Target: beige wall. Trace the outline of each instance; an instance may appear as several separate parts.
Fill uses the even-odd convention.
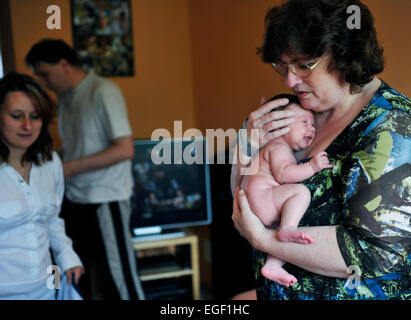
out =
[[[194,0],[190,2],[191,8],[190,22],[194,81],[194,96],[196,116],[196,124],[200,129],[211,128],[238,128],[246,116],[257,107],[259,101],[262,96],[270,97],[276,94],[290,90],[284,86],[284,80],[273,72],[269,66],[262,63],[255,53],[256,47],[260,45],[263,33],[263,20],[267,9],[283,1],[275,0]],[[376,25],[378,36],[385,50],[386,67],[384,72],[379,76],[400,92],[411,97],[411,62],[409,58],[411,50],[410,34],[411,26],[411,0],[363,0],[375,15]]]
[[[289,90],[284,84],[283,79],[273,73],[269,66],[262,63],[255,52],[263,33],[263,19],[268,8],[281,1],[273,0],[131,0],[132,8],[135,68],[136,76],[110,78],[122,88],[128,105],[130,118],[135,138],[148,138],[155,128],[165,128],[172,132],[173,120],[183,120],[183,130],[194,127],[204,130],[208,128],[237,128],[248,114],[258,103],[261,96],[269,96]],[[385,49],[386,68],[381,77],[403,94],[411,96],[411,64],[408,59],[411,46],[409,39],[411,4],[410,0],[364,0],[375,15],[378,36]],[[62,30],[50,30],[46,28],[46,7],[54,2],[47,0],[11,0],[11,14],[15,52],[16,70],[22,72],[30,72],[24,64],[24,57],[33,43],[45,37],[61,38],[72,44],[72,32],[70,20],[70,0],[57,1],[62,13]]]
[[[174,120],[183,120],[183,130],[196,127],[193,94],[193,88],[189,17],[189,0],[131,0],[134,48],[135,72],[134,77],[115,77],[109,78],[119,85],[123,92],[127,103],[130,121],[135,138],[150,138],[152,131],[158,128],[165,128],[173,134]],[[12,27],[15,51],[16,71],[30,74],[30,70],[24,65],[24,57],[34,43],[43,38],[60,38],[72,45],[72,34],[70,4],[69,0],[52,1],[48,0],[10,0]],[[200,236],[201,267],[202,271],[202,283],[210,283],[211,279],[208,238],[208,227],[197,227],[192,230]],[[46,10],[50,4],[58,4],[61,9],[61,16],[62,30],[48,30],[46,26],[47,15]],[[52,128],[53,135],[57,150],[61,145],[56,123]]]
[[[411,25],[411,21],[410,17],[411,11],[411,1],[407,0],[363,0],[373,13],[375,18],[378,37],[380,42],[384,49],[385,63],[385,71],[379,76],[383,79],[398,91],[411,98],[411,63],[410,59],[411,45],[410,37]]]
[[[279,1],[249,0],[196,0],[190,2],[191,8],[191,26],[194,84],[194,96],[196,112],[196,124],[200,129],[213,128],[238,128],[248,114],[258,103],[261,96],[282,92],[286,90],[280,78],[275,76],[268,66],[264,65],[256,54],[256,48],[259,46],[263,31],[263,22],[265,14],[270,5]]]
[[[255,52],[260,43],[263,32],[263,21],[266,11],[280,0],[131,0],[132,8],[135,68],[136,76],[124,78],[110,78],[122,88],[128,105],[130,120],[135,138],[147,138],[155,128],[165,128],[172,132],[173,120],[183,120],[183,130],[194,127],[203,131],[208,128],[215,129],[238,128],[247,115],[256,107],[261,97],[288,91],[283,80],[258,58]],[[409,32],[411,28],[411,0],[363,0],[375,14],[378,35],[385,49],[386,69],[381,77],[399,91],[411,97],[411,63],[409,59],[411,48]],[[15,53],[16,69],[20,72],[30,72],[24,64],[24,57],[33,43],[45,37],[61,38],[72,44],[72,31],[70,21],[70,0],[11,0],[11,15]],[[62,30],[47,30],[46,25],[46,7],[52,4],[59,4],[62,14]],[[207,283],[210,279],[210,262],[207,241],[201,241],[202,278]],[[208,227],[196,228],[201,240],[208,240]],[[231,214],[218,212],[213,214]]]
[[[114,77],[110,79],[117,83],[123,91],[128,107],[130,120],[135,138],[149,138],[153,130],[157,128],[166,128],[172,132],[173,120],[182,120],[184,125],[189,128],[195,126],[192,81],[192,73],[189,20],[188,0],[131,0],[132,9],[135,68],[135,75],[131,77]],[[60,38],[72,45],[72,34],[70,4],[69,0],[60,1],[38,0],[11,0],[11,10],[12,26],[16,60],[16,71],[30,73],[29,69],[24,65],[24,57],[34,43],[45,37]],[[62,30],[48,30],[46,26],[47,15],[46,10],[49,5],[57,3],[60,7],[62,16]]]

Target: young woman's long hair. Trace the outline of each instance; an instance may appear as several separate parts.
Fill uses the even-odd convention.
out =
[[[28,161],[38,165],[42,162],[50,161],[52,158],[53,147],[52,140],[49,130],[49,125],[55,117],[57,113],[57,107],[54,101],[49,96],[33,78],[27,75],[11,72],[4,76],[0,81],[0,111],[3,106],[8,94],[14,92],[22,92],[26,94],[32,102],[35,109],[38,113],[42,120],[42,126],[40,134],[36,141],[28,148],[22,159],[23,162]],[[0,163],[8,162],[10,152],[9,147],[3,142],[2,133],[3,128],[0,127]]]

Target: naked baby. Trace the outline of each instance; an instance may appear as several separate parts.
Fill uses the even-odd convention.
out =
[[[291,241],[303,244],[309,244],[314,241],[309,235],[299,231],[297,227],[311,200],[310,190],[300,182],[309,178],[322,169],[334,167],[329,162],[326,152],[322,151],[312,157],[309,161],[298,165],[293,153],[309,148],[315,137],[314,116],[312,112],[301,107],[297,97],[292,95],[279,95],[271,100],[287,97],[290,103],[285,108],[295,112],[294,121],[288,133],[267,143],[259,152],[259,168],[256,174],[245,177],[242,185],[246,192],[251,208],[267,228],[274,228],[279,225],[276,238],[281,241]],[[285,286],[294,285],[298,280],[282,268],[285,262],[273,256],[268,256],[267,260],[260,273],[267,278]]]

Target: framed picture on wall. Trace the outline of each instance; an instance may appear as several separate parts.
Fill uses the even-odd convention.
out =
[[[80,60],[82,66],[86,71],[94,70],[96,74],[103,76],[130,76],[134,75],[134,62],[132,30],[130,0],[71,0],[72,23],[73,29],[73,46]]]

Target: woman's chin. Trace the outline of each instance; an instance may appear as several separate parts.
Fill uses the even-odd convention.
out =
[[[299,101],[301,105],[304,109],[309,110],[315,111],[315,110],[318,106],[318,102],[314,101],[312,100],[314,99],[303,99]]]

